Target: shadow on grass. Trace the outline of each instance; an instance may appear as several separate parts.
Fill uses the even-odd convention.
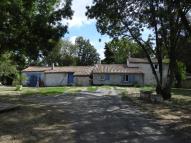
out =
[[[191,97],[191,89],[184,89],[178,88],[180,89],[176,88],[178,89],[175,88],[173,89],[172,90],[173,95],[177,96],[175,95],[187,96]]]

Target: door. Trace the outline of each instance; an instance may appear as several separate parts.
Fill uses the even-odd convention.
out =
[[[38,79],[38,76],[36,75],[32,75],[31,77],[30,75],[29,82],[28,86],[32,87],[36,87]]]
[[[74,81],[74,78],[73,73],[68,73],[68,85],[72,85]]]

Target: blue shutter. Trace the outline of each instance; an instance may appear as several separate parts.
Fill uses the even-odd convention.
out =
[[[105,80],[110,80],[110,75],[109,74],[105,74]]]
[[[131,83],[132,83],[132,79],[133,81],[132,76],[133,75],[129,75],[128,78],[128,82]]]
[[[133,75],[129,75],[129,83],[134,83],[135,79],[135,76]]]

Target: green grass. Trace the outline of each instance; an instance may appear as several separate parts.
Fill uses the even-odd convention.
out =
[[[54,95],[66,93],[74,93],[82,91],[80,90],[84,90],[87,88],[85,87],[42,87],[38,88],[28,87],[23,87],[22,91],[15,91],[16,87],[0,87],[0,95],[8,95],[12,96],[13,95]]]
[[[66,90],[66,88],[64,87],[48,87],[44,88],[36,88],[36,90],[32,90],[29,88],[25,90],[22,91],[21,94],[26,95],[40,94],[41,95],[50,95],[63,94]]]
[[[149,86],[145,86],[145,87],[140,88],[140,91],[145,92],[154,92],[155,91],[154,87]]]
[[[171,98],[173,105],[176,105],[182,107],[188,108],[189,107],[190,109],[191,105],[191,89],[172,89],[172,100]]]
[[[99,88],[95,86],[89,86],[88,88],[87,86],[87,91],[92,92],[94,92]]]

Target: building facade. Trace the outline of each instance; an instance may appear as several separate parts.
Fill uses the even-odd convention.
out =
[[[133,58],[129,58],[128,60],[127,58],[127,64],[97,64],[94,66],[76,66],[54,67],[29,67],[23,70],[23,74],[27,77],[27,80],[22,83],[26,86],[61,86],[74,85],[78,86],[101,85],[155,85],[156,83],[154,76],[152,72],[151,67],[149,63],[146,59]],[[168,64],[164,64],[163,69],[163,75],[164,81],[165,83],[165,78],[168,72]],[[157,72],[157,74],[159,74],[158,70],[158,66],[157,61],[153,60],[154,67]]]

